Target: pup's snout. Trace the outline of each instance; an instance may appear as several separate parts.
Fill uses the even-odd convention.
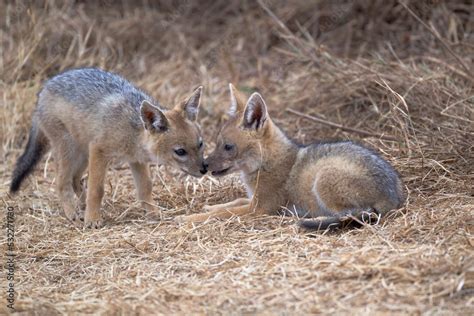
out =
[[[200,173],[203,174],[203,175],[207,173],[208,168],[208,164],[204,162],[203,161],[202,168],[200,169]]]

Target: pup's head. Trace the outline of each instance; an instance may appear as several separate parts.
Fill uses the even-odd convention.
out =
[[[209,169],[214,176],[221,176],[238,171],[242,171],[248,174],[253,173],[259,169],[262,163],[263,156],[262,145],[265,142],[272,127],[268,114],[265,102],[259,93],[253,93],[246,103],[243,96],[230,83],[231,108],[229,113],[230,117],[221,128],[217,136],[215,149],[206,160]]]
[[[145,129],[146,146],[152,155],[156,156],[158,161],[163,164],[171,165],[195,177],[200,177],[207,172],[207,166],[204,164],[203,153],[204,148],[200,129],[196,122],[202,91],[202,87],[198,87],[188,99],[178,104],[171,110],[163,111],[153,105],[147,101],[142,102],[140,110],[141,116]]]

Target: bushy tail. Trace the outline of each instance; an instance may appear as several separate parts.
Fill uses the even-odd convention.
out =
[[[23,180],[33,171],[35,166],[40,160],[44,154],[47,150],[48,145],[48,141],[46,137],[34,121],[30,131],[30,132],[27,144],[24,152],[18,159],[16,163],[10,187],[10,192],[14,193],[18,191]]]
[[[322,217],[311,219],[304,219],[299,221],[298,225],[303,228],[309,230],[323,231],[326,230],[334,230],[349,227],[359,227],[366,223],[368,224],[376,222],[380,219],[380,213],[373,209],[365,209],[367,210],[362,210],[351,212],[347,215],[330,217]]]
[[[308,230],[324,231],[325,230],[333,230],[338,229],[342,227],[342,223],[339,217],[322,217],[321,218],[315,219],[304,219],[299,221],[298,224],[301,227]]]

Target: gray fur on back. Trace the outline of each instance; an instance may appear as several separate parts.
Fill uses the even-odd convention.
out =
[[[83,107],[94,107],[101,103],[102,100],[111,95],[122,95],[127,104],[135,109],[139,108],[143,100],[147,100],[158,106],[157,102],[144,92],[119,75],[95,68],[80,68],[66,71],[57,75],[46,82],[43,89],[63,98],[73,104]]]
[[[41,129],[45,132],[52,143],[59,143],[67,134],[79,147],[86,148],[90,142],[99,142],[110,148],[114,155],[133,161],[141,159],[145,154],[144,148],[138,140],[144,129],[140,114],[140,107],[143,100],[147,100],[158,107],[159,105],[155,100],[125,79],[118,75],[95,68],[81,68],[69,70],[57,75],[46,82],[39,94],[34,119],[38,121]]]

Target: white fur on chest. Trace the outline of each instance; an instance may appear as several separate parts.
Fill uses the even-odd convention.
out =
[[[250,198],[252,198],[254,193],[254,191],[252,187],[248,178],[245,173],[241,172],[241,177],[240,175],[241,180],[245,187],[247,193],[247,197]]]

